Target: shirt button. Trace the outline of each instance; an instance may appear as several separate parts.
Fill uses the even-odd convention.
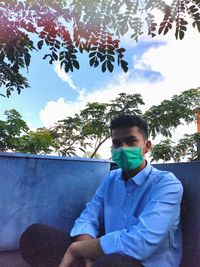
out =
[[[127,215],[125,213],[124,217],[127,218]]]
[[[129,197],[132,195],[129,193],[126,195]]]

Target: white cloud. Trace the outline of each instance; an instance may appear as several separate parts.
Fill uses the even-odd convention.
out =
[[[65,102],[64,98],[60,98],[56,101],[49,101],[45,107],[40,112],[40,118],[43,126],[46,127],[50,127],[59,120],[61,120],[65,118],[66,116],[70,116],[74,114],[76,111],[76,105],[74,105],[70,102]]]
[[[64,69],[60,67],[60,62],[55,62],[53,66],[54,70],[58,76],[62,81],[63,79],[63,81],[68,83],[69,87],[78,92],[81,98],[82,98],[84,94],[84,90],[80,88],[77,87],[74,82],[70,74],[65,72],[65,70]]]
[[[140,67],[144,67],[146,65],[150,65],[152,70],[160,72],[164,78],[163,86],[166,90],[166,94],[170,95],[170,92],[175,91],[179,92],[185,89],[188,89],[192,87],[196,87],[200,85],[200,59],[199,48],[200,38],[199,33],[193,34],[190,32],[188,32],[183,40],[170,40],[166,46],[162,46],[158,48],[152,48],[147,52],[143,56],[139,61],[138,64]]]
[[[78,91],[78,89],[75,85],[69,73],[68,75],[64,70],[64,69],[60,67],[60,63],[59,62],[55,62],[57,63],[54,63],[54,69],[58,76],[59,77],[64,81],[67,82],[70,87],[75,90]]]
[[[150,48],[136,63],[141,69],[148,65],[152,70],[160,72],[162,74],[163,80],[153,83],[148,82],[143,76],[140,80],[133,80],[132,75],[134,70],[131,68],[127,74],[121,73],[113,78],[113,80],[106,87],[98,88],[98,82],[92,92],[83,93],[77,100],[76,102],[65,102],[63,98],[61,98],[56,101],[49,101],[40,114],[41,120],[44,126],[48,127],[54,123],[59,119],[72,115],[82,109],[83,109],[86,103],[96,101],[105,103],[114,98],[121,92],[130,93],[139,93],[141,94],[146,105],[140,108],[144,111],[148,109],[153,105],[158,105],[162,100],[171,98],[175,94],[180,94],[182,91],[200,86],[200,76],[199,72],[200,68],[200,58],[199,49],[200,37],[197,30],[190,29],[183,40],[179,41],[175,40],[175,37],[169,34],[167,37],[161,37],[168,43],[166,45],[155,48]],[[179,139],[185,133],[190,133],[196,130],[194,123],[191,127],[185,126],[181,126],[174,134],[174,139]],[[69,76],[62,72],[58,72],[74,90],[78,90]],[[109,140],[106,146],[101,147],[101,155],[106,158],[110,157],[110,153],[107,148],[110,146]]]

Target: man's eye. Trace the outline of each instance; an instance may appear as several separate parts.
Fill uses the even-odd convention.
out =
[[[127,145],[132,145],[136,142],[132,140],[131,140],[127,142]]]
[[[136,140],[132,138],[128,138],[126,141],[127,146],[128,145],[131,145],[135,143],[136,141]]]
[[[119,141],[113,141],[113,146],[115,147],[119,147],[121,144],[121,142]]]

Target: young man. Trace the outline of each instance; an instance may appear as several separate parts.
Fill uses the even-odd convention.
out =
[[[71,231],[71,236],[75,242],[71,243],[65,253],[63,247],[62,252],[64,255],[58,267],[70,267],[74,266],[97,267],[111,266],[116,267],[137,267],[141,266],[150,267],[178,267],[181,259],[181,249],[180,210],[180,206],[183,190],[181,183],[172,173],[160,171],[153,167],[146,161],[145,156],[151,148],[151,143],[148,139],[148,130],[146,122],[141,117],[128,115],[115,118],[111,123],[112,153],[112,158],[120,168],[112,171],[106,176],[97,190],[93,198],[87,205],[85,209],[75,223]],[[29,229],[22,237],[21,241],[22,253],[26,259],[31,256],[22,251],[27,243],[27,236],[33,235],[34,231]],[[99,236],[99,232],[102,225],[104,229],[104,234]],[[53,230],[45,230],[51,234]],[[49,251],[53,248],[49,244]]]

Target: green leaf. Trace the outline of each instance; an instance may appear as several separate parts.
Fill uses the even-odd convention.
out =
[[[97,52],[97,56],[98,56],[101,62],[105,60],[105,55],[99,52]]]
[[[128,63],[126,61],[122,60],[121,61],[120,60],[121,66],[125,73],[128,71]]]
[[[79,63],[77,60],[73,60],[73,66],[77,69],[79,69],[80,68]]]
[[[27,54],[25,56],[25,62],[27,68],[30,64],[30,56],[31,55]]]
[[[52,57],[51,54],[47,54],[43,57],[44,61],[48,56]]]
[[[179,38],[181,41],[184,37],[185,32],[178,29],[177,29],[175,33],[175,36],[177,40]]]
[[[89,54],[89,58],[94,57],[96,54],[96,52],[93,52]]]
[[[95,61],[95,57],[94,57],[90,59],[89,62],[90,66],[93,66]]]
[[[80,43],[79,49],[80,53],[83,53],[83,47]]]
[[[116,52],[121,53],[123,53],[127,50],[123,48],[120,48],[116,50],[118,51]]]
[[[55,47],[58,49],[60,49],[60,45],[56,44],[55,43]]]
[[[184,37],[185,32],[181,30],[179,32],[179,37],[181,41]]]
[[[158,33],[159,34],[161,34],[164,28],[163,26],[159,28]]]
[[[53,59],[57,61],[58,60],[58,56],[53,50],[52,55]]]
[[[107,66],[109,71],[112,72],[114,67],[111,61],[107,61]]]
[[[107,68],[107,61],[105,61],[102,65],[102,72],[105,72]]]
[[[40,40],[37,44],[38,48],[41,49],[43,45],[43,40]]]
[[[114,62],[115,60],[113,56],[109,55],[107,55],[107,59],[110,61]],[[119,54],[119,56],[120,56],[120,55]],[[123,55],[122,56],[123,58]]]
[[[65,64],[65,68],[64,68],[66,73],[70,72],[69,71],[69,66],[66,62]]]
[[[99,62],[97,58],[95,57],[94,63],[94,67],[97,67],[99,64]]]
[[[169,30],[170,29],[166,26],[164,29],[164,35],[167,34],[167,33]]]
[[[69,61],[68,62],[69,69],[73,72],[73,66],[71,60]]]

